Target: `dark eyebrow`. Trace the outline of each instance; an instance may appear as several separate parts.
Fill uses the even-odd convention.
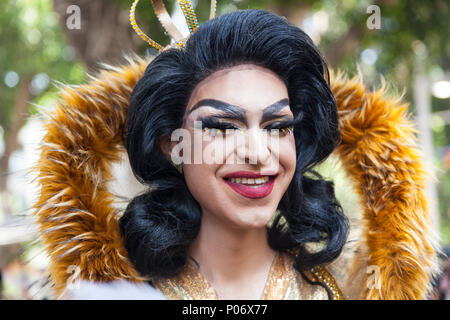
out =
[[[217,109],[226,113],[226,115],[220,115],[220,117],[237,120],[242,122],[247,125],[246,116],[246,112],[243,108],[233,105],[227,103],[219,100],[213,99],[203,99],[198,102],[189,110],[188,114],[198,108],[204,106],[208,106]],[[289,106],[289,99],[285,98],[270,105],[263,110],[262,122],[265,122],[273,118],[275,113],[287,106]]]
[[[277,112],[284,108],[284,107],[289,106],[289,99],[285,98],[267,107],[263,110],[263,113],[261,122],[263,123],[276,117],[281,117],[281,115],[277,115]]]
[[[226,113],[225,115],[220,115],[220,117],[230,119],[234,119],[242,122],[247,125],[246,115],[246,111],[240,107],[232,105],[222,101],[213,99],[202,99],[192,107],[188,113],[188,114],[198,108],[205,106],[211,107]]]

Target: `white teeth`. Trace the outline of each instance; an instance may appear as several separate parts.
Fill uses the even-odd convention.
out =
[[[252,185],[263,184],[268,182],[269,180],[269,176],[263,176],[265,177],[257,178],[230,178],[229,180],[234,183],[245,184]]]

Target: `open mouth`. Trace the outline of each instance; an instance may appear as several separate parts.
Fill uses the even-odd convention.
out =
[[[248,198],[254,199],[261,198],[268,196],[271,192],[273,188],[277,175],[260,175],[250,174],[241,174],[241,176],[237,176],[240,174],[234,174],[224,177],[224,181],[235,191],[240,194]],[[254,177],[248,177],[252,175]]]
[[[229,182],[237,184],[241,184],[253,187],[259,187],[267,183],[271,180],[275,179],[275,176],[263,176],[265,177],[257,178],[225,178],[225,180],[229,181]]]

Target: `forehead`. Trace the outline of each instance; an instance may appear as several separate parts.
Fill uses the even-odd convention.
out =
[[[263,108],[275,102],[288,97],[287,89],[283,81],[272,71],[263,67],[251,64],[243,64],[215,72],[199,83],[192,93],[186,111],[188,111],[199,101],[203,99],[214,99],[223,101],[246,109]]]

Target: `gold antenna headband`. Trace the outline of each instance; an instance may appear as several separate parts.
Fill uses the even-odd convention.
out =
[[[171,38],[175,39],[175,43],[178,47],[182,48],[190,35],[185,38],[175,25],[172,20],[162,0],[151,0],[154,9],[158,19]],[[153,40],[144,33],[139,27],[136,22],[135,15],[135,11],[139,0],[135,0],[132,5],[130,11],[130,21],[133,28],[140,38],[147,42],[151,46],[157,49],[159,53],[174,46],[170,44],[168,46],[164,47]],[[190,0],[176,0],[180,6],[186,21],[190,34],[194,33],[199,27],[196,15],[194,11]],[[210,15],[209,19],[213,19],[215,17],[216,5],[216,0],[211,0]]]

